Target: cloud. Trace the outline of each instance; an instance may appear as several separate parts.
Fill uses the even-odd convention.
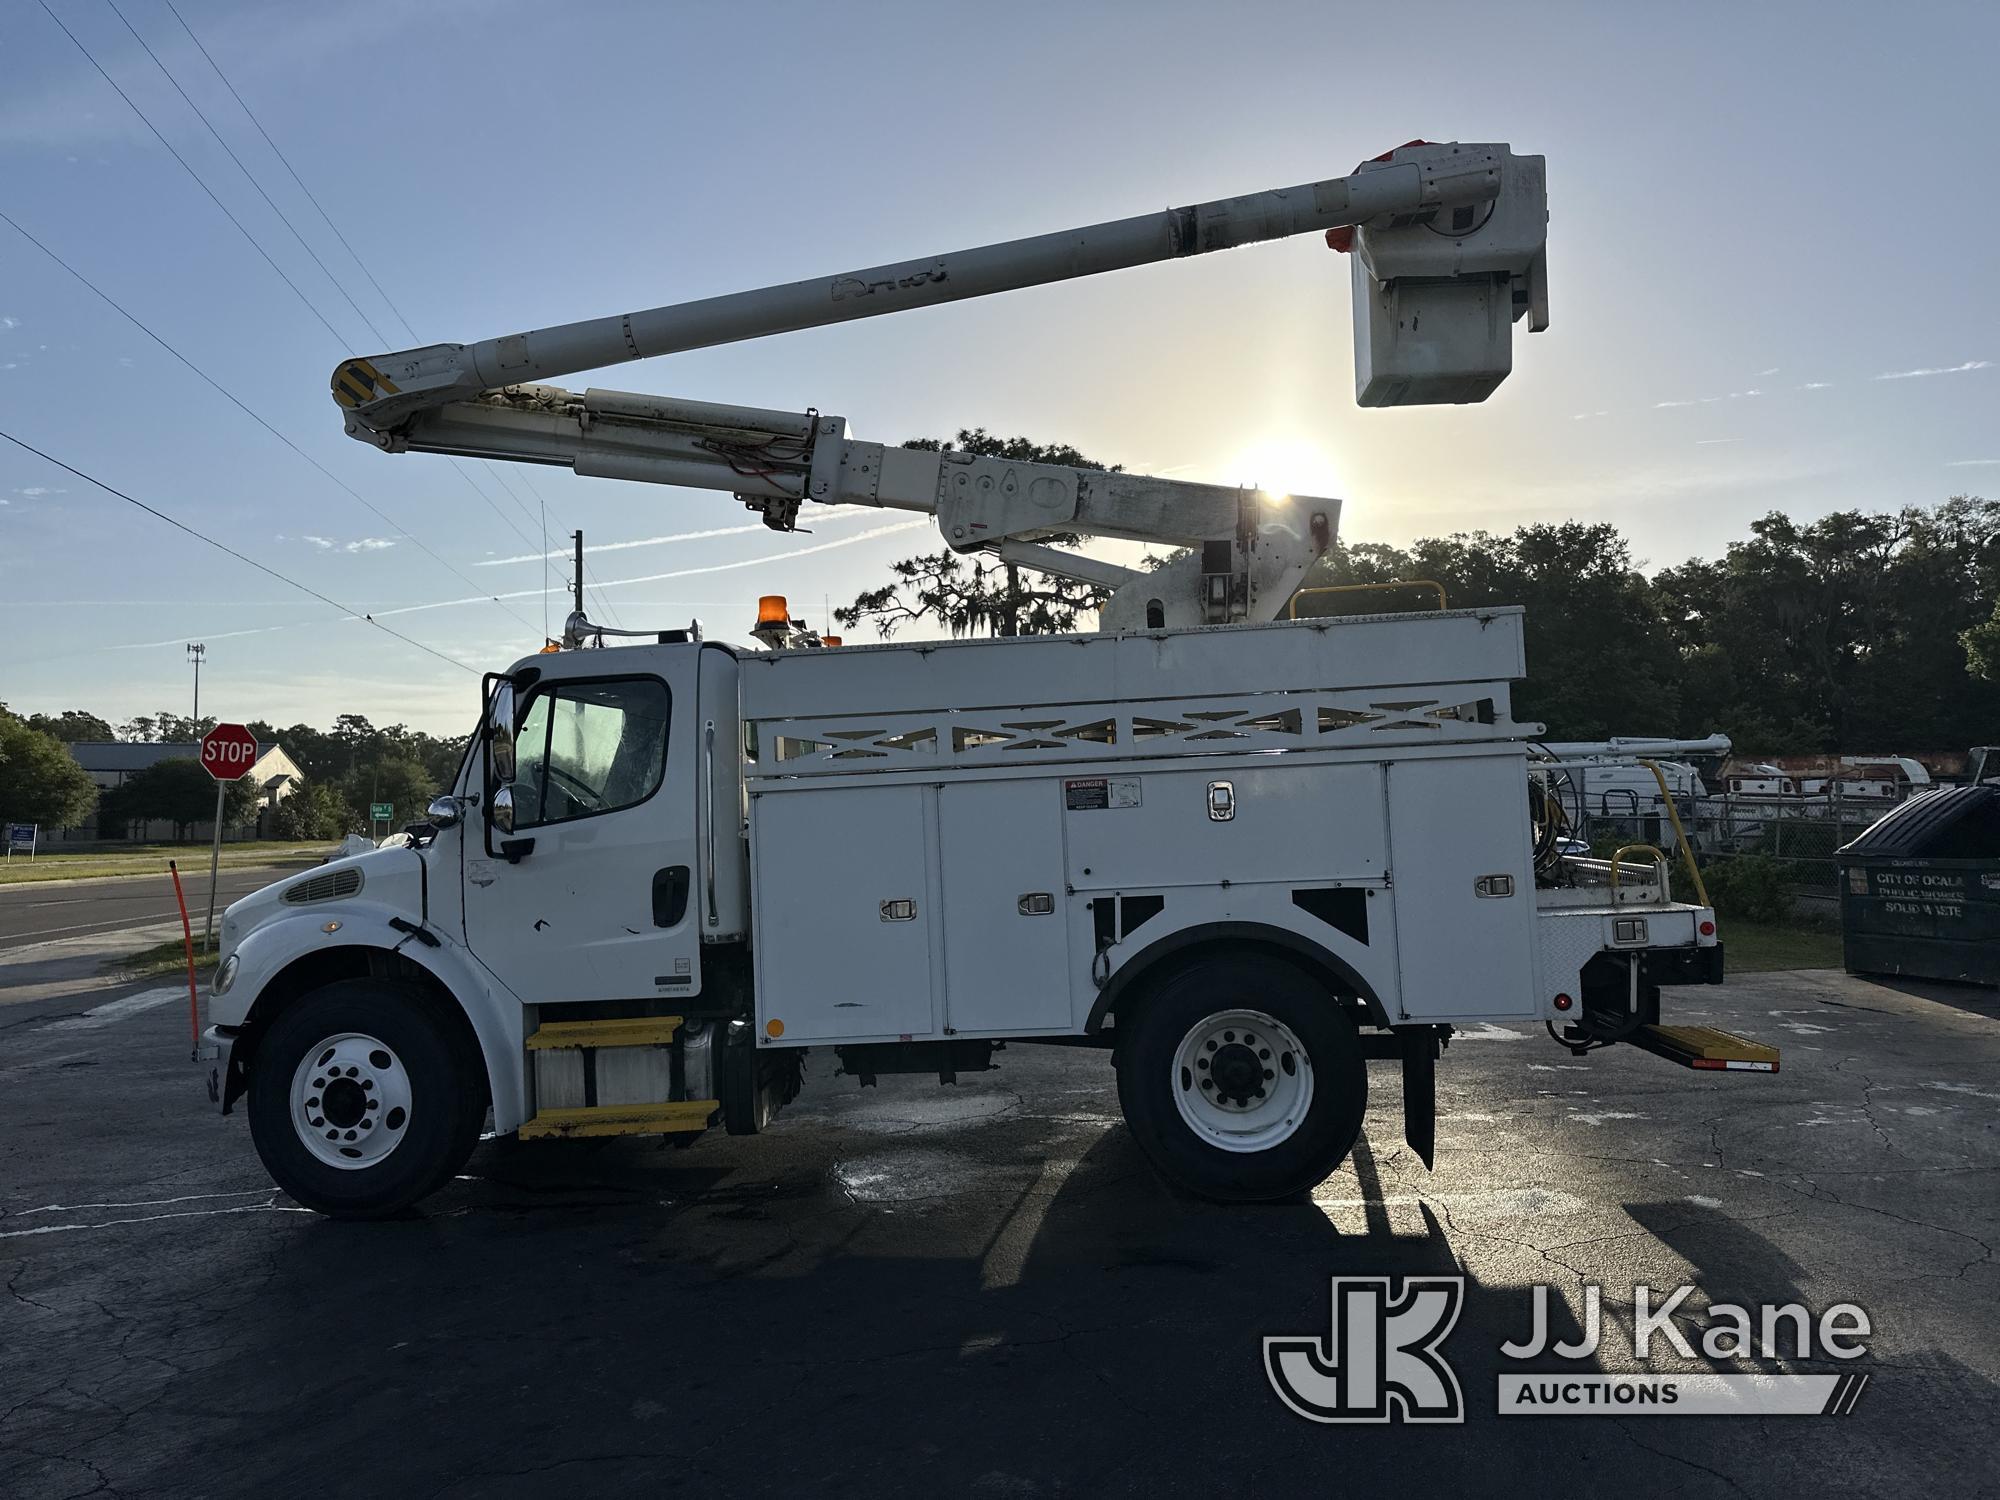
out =
[[[16,493],[26,498],[35,499],[69,493],[65,488],[36,485],[16,489]]]
[[[1654,403],[1653,409],[1663,409],[1687,407],[1697,403],[1691,399],[1683,400],[1668,400]]]
[[[1992,367],[1992,360],[1969,360],[1954,366],[1944,367],[1930,367],[1883,373],[1872,378],[1876,380],[1895,380],[1973,371]]]
[[[1825,381],[1815,381],[1802,384],[1798,389],[1805,390],[1817,390],[1829,388],[1833,383]]]
[[[0,329],[11,330],[19,326],[19,320],[11,316],[0,316]]]
[[[1739,437],[1729,437],[1716,439],[1696,440],[1695,446],[1704,446],[1733,443],[1744,441]]]
[[[1779,367],[1774,367],[1758,372],[1758,378],[1764,378],[1779,373]]]
[[[1982,458],[1949,462],[1944,466],[1951,467],[2000,466],[2000,458]]]
[[[384,550],[392,547],[396,544],[392,539],[369,537],[343,542],[317,535],[305,534],[300,539],[323,551],[339,551],[351,554]]]

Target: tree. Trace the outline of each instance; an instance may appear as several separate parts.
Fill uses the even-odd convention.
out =
[[[1805,525],[1774,511],[1752,525],[1750,539],[1730,545],[1723,559],[1664,570],[1654,583],[1686,660],[1702,664],[1702,694],[1688,693],[1683,716],[1702,720],[1765,752],[1957,747],[1980,740],[2000,713],[2000,686],[1968,673],[1968,659],[2000,588],[2000,504],[1958,495],[1937,506],[1889,513],[1837,512]]]
[[[66,745],[84,742],[107,742],[117,739],[112,727],[106,720],[84,710],[70,709],[56,715],[34,714],[25,721],[30,728],[50,735]]]
[[[364,809],[374,803],[388,803],[393,807],[392,822],[406,824],[420,820],[441,783],[418,756],[407,751],[391,751],[365,765],[357,766],[344,781],[341,788],[347,802],[355,808]]]
[[[1988,682],[2000,683],[2000,604],[1996,604],[1993,613],[1983,622],[1962,633],[1961,640],[1966,653],[1968,671],[1976,677]]]
[[[337,789],[329,783],[308,781],[299,785],[273,809],[272,833],[275,838],[305,840],[336,839],[359,826],[360,820]]]
[[[1042,574],[1031,584],[1023,584],[1021,567],[980,554],[960,554],[947,550],[897,561],[891,565],[892,581],[833,611],[837,622],[849,629],[868,623],[885,640],[904,624],[932,619],[952,636],[1042,634],[1074,630],[1079,616],[1099,609],[1109,592],[1098,586]],[[918,438],[904,443],[904,448],[1091,469],[1105,468],[1067,444],[1042,445],[1022,437],[1000,438],[978,427],[960,430],[952,442]],[[1044,544],[1075,549],[1082,539],[1074,533],[1055,532],[1033,538]]]
[[[197,741],[218,722],[213,716],[203,716],[198,719],[162,709],[152,716],[137,716],[120,727],[119,737],[129,741],[152,743],[191,743]]]
[[[65,828],[86,822],[97,799],[97,788],[61,741],[17,718],[0,707],[0,821],[35,823],[46,829]]]
[[[189,838],[192,825],[211,820],[215,813],[217,784],[195,758],[177,757],[156,762],[103,795],[103,812],[108,819],[125,824],[150,821],[171,821],[177,841]],[[244,820],[258,801],[256,787],[246,778],[224,784],[223,820],[226,825]]]
[[[1509,604],[1526,605],[1525,638],[1529,675],[1512,696],[1517,720],[1546,722],[1550,738],[1592,740],[1618,735],[1670,732],[1677,720],[1679,660],[1647,581],[1634,567],[1624,538],[1609,524],[1525,525],[1504,538],[1479,531],[1419,541],[1407,550],[1379,544],[1337,545],[1308,572],[1304,587],[1429,579],[1443,585],[1451,607]],[[1424,607],[1424,594],[1355,593],[1300,599],[1300,614],[1353,614]]]

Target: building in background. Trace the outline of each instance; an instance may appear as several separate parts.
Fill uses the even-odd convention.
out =
[[[161,762],[174,759],[199,759],[199,742],[149,743],[148,742],[79,742],[68,746],[73,757],[102,792],[121,786],[133,776]],[[224,838],[256,836],[269,812],[303,781],[303,772],[277,742],[259,742],[257,759],[245,779],[258,790],[257,816],[237,828],[225,830]],[[123,837],[149,842],[173,837],[174,829],[170,823],[155,820],[133,824]],[[80,828],[60,831],[51,842],[87,841],[105,836],[100,828]],[[211,830],[203,823],[195,837],[206,838]]]

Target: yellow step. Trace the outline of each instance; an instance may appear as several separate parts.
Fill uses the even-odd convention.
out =
[[[1694,1069],[1776,1073],[1779,1069],[1779,1049],[1712,1027],[1648,1025],[1633,1039],[1637,1045],[1659,1056]]]
[[[562,1048],[601,1048],[669,1044],[684,1022],[679,1015],[620,1019],[544,1023],[525,1041],[527,1050]]]
[[[680,1102],[546,1109],[521,1126],[518,1133],[521,1140],[686,1133],[704,1131],[720,1104],[712,1099]]]

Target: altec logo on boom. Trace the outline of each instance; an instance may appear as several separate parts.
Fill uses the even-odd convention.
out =
[[[1456,1375],[1440,1350],[1464,1306],[1463,1277],[1405,1277],[1398,1293],[1386,1277],[1334,1277],[1331,1282],[1332,1322],[1328,1337],[1277,1336],[1264,1339],[1265,1373],[1280,1400],[1298,1415],[1319,1423],[1463,1423],[1465,1408]],[[1866,1373],[1818,1374],[1701,1371],[1692,1373],[1503,1373],[1498,1376],[1497,1407],[1500,1415],[1845,1415],[1853,1410],[1870,1378]],[[1802,1303],[1764,1304],[1755,1311],[1733,1304],[1710,1304],[1698,1340],[1691,1344],[1672,1319],[1695,1288],[1685,1285],[1663,1295],[1644,1285],[1634,1288],[1633,1360],[1644,1363],[1659,1338],[1683,1358],[1744,1359],[1775,1363],[1816,1356],[1849,1361],[1866,1353],[1859,1339],[1872,1332],[1867,1312],[1853,1303],[1836,1303],[1816,1318]],[[1585,1285],[1583,1335],[1574,1342],[1550,1342],[1549,1286],[1533,1286],[1534,1320],[1528,1339],[1503,1343],[1499,1353],[1510,1359],[1595,1357],[1601,1345],[1601,1288]]]

